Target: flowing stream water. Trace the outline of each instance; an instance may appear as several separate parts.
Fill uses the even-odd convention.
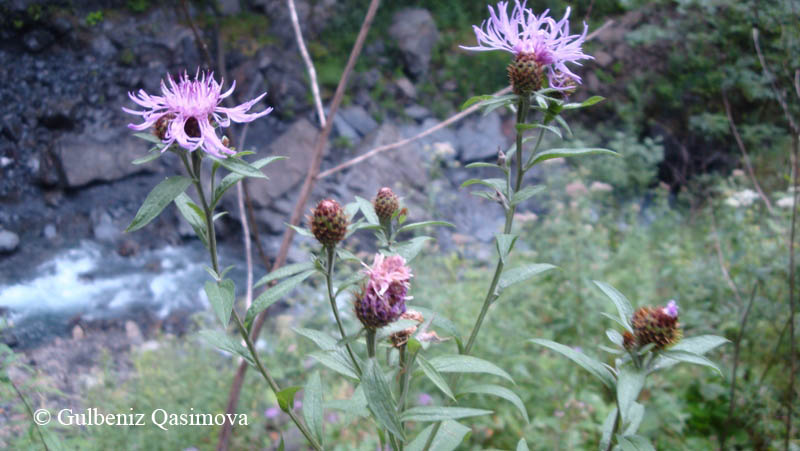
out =
[[[131,257],[121,257],[113,249],[93,242],[85,241],[74,247],[57,251],[47,260],[34,269],[19,270],[20,274],[3,278],[7,281],[0,286],[0,328],[5,327],[6,342],[10,336],[23,347],[34,346],[54,337],[69,333],[72,324],[79,320],[87,322],[122,319],[163,319],[175,311],[188,313],[209,308],[202,285],[209,277],[203,267],[207,266],[208,256],[206,250],[197,242],[181,246],[172,246],[141,252]],[[240,271],[232,270],[229,274],[239,288],[244,287],[244,264],[228,258],[224,250],[221,259],[224,266],[234,264]]]

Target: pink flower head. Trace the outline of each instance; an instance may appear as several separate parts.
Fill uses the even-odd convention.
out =
[[[519,0],[515,0],[515,6],[509,16],[507,9],[508,2],[500,1],[497,5],[497,12],[489,5],[490,18],[478,26],[473,27],[479,45],[474,47],[461,46],[467,50],[478,51],[505,50],[517,56],[522,54],[533,55],[536,62],[547,67],[550,87],[561,90],[570,88],[571,82],[580,83],[581,79],[568,68],[566,63],[581,64],[577,61],[593,58],[583,52],[581,46],[585,40],[588,29],[585,23],[582,35],[570,35],[568,18],[571,10],[568,6],[563,18],[558,22],[548,16],[549,10],[545,10],[541,15],[537,16],[529,9],[525,8],[525,1],[521,5]]]
[[[663,308],[664,313],[673,318],[677,318],[679,313],[679,310],[677,304],[674,300],[670,300],[667,305],[667,306]]]
[[[192,151],[201,148],[209,154],[219,158],[225,158],[235,152],[224,145],[215,133],[215,126],[228,127],[232,121],[239,123],[250,122],[271,112],[273,108],[267,108],[259,113],[248,113],[249,109],[263,98],[266,93],[235,107],[229,108],[220,106],[221,101],[232,94],[235,87],[235,81],[227,92],[222,93],[221,84],[215,81],[212,74],[198,71],[192,80],[186,72],[175,81],[171,75],[167,77],[168,85],[162,79],[161,86],[162,95],[149,95],[142,89],[136,95],[129,93],[129,98],[146,110],[140,111],[123,108],[125,112],[142,116],[143,122],[139,124],[128,124],[132,130],[143,131],[155,125],[164,127],[163,135],[159,136],[165,145],[164,150],[176,142],[185,149]]]
[[[387,257],[379,253],[375,255],[373,265],[365,270],[365,273],[369,275],[369,284],[379,296],[383,296],[392,284],[398,284],[408,288],[408,282],[413,275],[404,258],[400,256],[391,256]]]

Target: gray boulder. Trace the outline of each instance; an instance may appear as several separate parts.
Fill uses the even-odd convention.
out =
[[[79,187],[95,181],[113,181],[128,175],[144,170],[149,170],[148,165],[134,165],[130,163],[135,159],[144,156],[149,148],[147,143],[133,136],[125,128],[116,125],[107,128],[91,127],[79,134],[68,134],[59,139],[55,145],[55,154],[63,172],[64,183],[70,187]]]
[[[458,149],[460,160],[465,163],[488,160],[496,157],[498,149],[506,151],[510,144],[510,140],[504,135],[502,128],[502,122],[499,114],[493,112],[484,117],[474,117],[467,119],[457,131]]]
[[[433,18],[429,11],[419,8],[408,8],[395,13],[389,32],[390,36],[397,44],[402,53],[404,65],[409,74],[416,78],[420,78],[427,73],[432,51],[438,39],[438,31]]]
[[[6,230],[0,229],[0,253],[9,253],[14,252],[17,248],[20,241],[19,237],[16,233]]]

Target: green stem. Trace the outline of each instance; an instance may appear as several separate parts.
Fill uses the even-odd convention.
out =
[[[498,296],[495,292],[504,268],[504,259],[498,258],[494,274],[480,312],[471,332],[467,344],[463,350],[462,355],[469,355],[475,342],[480,329],[491,305]],[[516,135],[516,149],[515,153],[516,177],[514,184],[514,193],[520,190],[525,171],[523,163],[523,131],[518,129]],[[529,98],[520,98],[517,107],[517,114],[516,123],[521,124],[525,123],[529,110]],[[516,205],[510,205],[510,200],[513,196],[513,192],[508,192],[509,206],[506,211],[506,216],[503,232],[508,235],[512,229]],[[422,450],[429,450],[441,426],[441,422],[437,422]],[[450,380],[452,389],[456,390],[458,383],[458,375],[454,375]],[[542,129],[533,152],[535,153],[541,143],[544,129]],[[511,175],[509,170],[507,177],[507,187],[511,186]]]
[[[250,352],[259,371],[268,383],[275,394],[280,393],[280,388],[261,361],[248,332],[235,309],[232,312],[232,313],[242,338],[245,342],[247,347]],[[319,450],[323,450],[323,448],[315,439],[304,423],[302,423],[293,410],[290,407],[286,412],[297,426],[314,449]]]
[[[376,330],[369,327],[366,331],[366,339],[368,355],[370,358],[374,358],[376,354]]]
[[[335,247],[325,247],[325,251],[327,255],[326,268],[326,282],[330,304],[338,327],[343,340],[347,337],[340,317],[336,300],[333,290],[333,285],[332,278],[335,260]],[[360,378],[362,371],[349,342],[345,342],[345,346],[353,364],[357,374]]]
[[[201,180],[201,167],[202,161],[198,151],[192,154],[191,166],[184,152],[181,154],[181,158],[196,188],[206,219],[208,247],[212,265],[215,272],[219,275],[219,268],[217,248],[213,218],[213,210],[209,205],[206,199]],[[241,335],[258,369],[275,394],[281,392],[280,388],[261,361],[247,330],[234,307],[232,314]],[[314,449],[319,450],[323,449],[304,424],[290,408],[287,413]]]
[[[33,421],[35,428],[44,447],[45,451],[49,451],[49,448],[41,429],[43,427],[37,422],[32,408],[15,383],[10,378],[6,379],[10,382],[9,383],[19,398],[22,402],[28,413]]]

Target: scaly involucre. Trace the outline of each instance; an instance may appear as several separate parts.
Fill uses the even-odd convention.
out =
[[[517,0],[515,0],[515,6],[509,16],[508,11],[508,2],[501,1],[497,5],[497,11],[489,5],[490,18],[483,22],[480,27],[473,26],[479,46],[470,47],[462,46],[465,50],[478,51],[503,50],[518,56],[523,55],[532,55],[537,63],[546,67],[551,88],[564,90],[571,88],[571,82],[580,83],[581,78],[570,70],[566,63],[580,65],[579,60],[593,58],[583,53],[582,46],[585,40],[588,28],[585,23],[582,34],[570,35],[568,19],[571,9],[567,8],[564,17],[558,22],[548,16],[549,10],[545,10],[540,16],[536,15]]]
[[[140,132],[156,125],[157,135],[165,145],[164,150],[174,143],[189,151],[194,151],[199,148],[220,159],[236,153],[224,145],[215,132],[215,125],[221,128],[230,126],[231,121],[239,123],[250,122],[271,112],[273,108],[267,108],[259,113],[248,113],[249,109],[263,98],[266,92],[256,98],[231,108],[219,106],[222,100],[231,95],[235,88],[235,81],[227,92],[222,93],[221,84],[215,81],[212,74],[198,71],[192,80],[186,72],[176,80],[171,76],[161,82],[161,95],[150,95],[143,90],[135,94],[129,92],[129,98],[146,110],[140,111],[123,108],[125,112],[141,116],[144,121],[140,124],[128,124],[129,128]]]
[[[403,257],[397,256],[386,257],[381,254],[376,254],[373,265],[364,271],[369,277],[368,281],[363,287],[361,292],[356,297],[354,308],[357,316],[364,326],[371,329],[383,327],[397,320],[406,310],[405,300],[412,299],[407,296],[409,287],[409,280],[413,276]]]

